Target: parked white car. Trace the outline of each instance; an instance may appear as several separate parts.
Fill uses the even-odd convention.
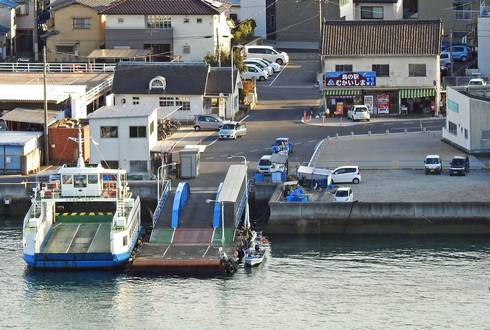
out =
[[[276,73],[281,71],[282,69],[281,65],[277,64],[279,63],[272,62],[266,59],[258,58],[248,58],[247,61],[248,59],[253,60],[258,60],[265,64],[270,66],[272,67],[274,72]]]
[[[484,80],[480,78],[474,78],[469,81],[468,86],[485,86],[486,84],[485,80]]]
[[[263,70],[257,66],[253,64],[246,64],[246,71],[242,72],[241,75],[242,79],[247,80],[253,80],[253,79],[261,81],[266,80],[270,77],[269,76],[268,72]]]
[[[354,120],[352,121],[356,121],[363,120],[370,121],[370,116],[369,109],[364,105],[355,105],[350,109],[348,111],[348,118]]]
[[[357,184],[361,182],[361,175],[358,166],[342,166],[335,169],[330,173],[331,181],[331,182],[336,184],[341,183],[352,183]]]
[[[255,65],[261,69],[265,71],[269,74],[269,76],[273,75],[274,71],[272,67],[267,64],[265,64],[261,61],[257,59],[245,59],[244,62],[246,64],[251,64]]]
[[[444,68],[449,69],[453,62],[452,57],[450,52],[443,51],[440,55],[440,63],[441,67],[446,67]]]
[[[222,139],[236,139],[238,138],[246,135],[246,125],[242,123],[238,122],[225,122],[219,131],[219,138]]]
[[[427,155],[425,160],[424,163],[425,173],[426,175],[431,173],[440,174],[442,173],[443,168],[442,161],[439,155]]]
[[[285,170],[285,166],[286,165],[273,162],[272,155],[266,155],[262,156],[257,164],[257,168],[258,172],[263,174],[265,175],[269,175],[276,172],[284,172]]]
[[[334,197],[334,201],[337,202],[353,202],[353,192],[351,188],[349,187],[341,187],[336,190]]]
[[[276,50],[270,46],[264,46],[255,45],[251,46],[245,46],[245,57],[248,58],[250,57],[267,59],[268,60],[276,63],[280,65],[286,64],[289,62],[289,58],[288,54],[284,52],[280,52]]]

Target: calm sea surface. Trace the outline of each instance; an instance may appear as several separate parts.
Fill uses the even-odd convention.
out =
[[[0,328],[64,328],[91,329],[95,328],[184,329],[232,328],[253,329],[296,329],[300,328],[337,329],[421,328],[490,329],[490,239],[483,237],[431,237],[419,238],[395,237],[341,238],[337,237],[311,238],[272,238],[272,252],[265,264],[251,271],[242,268],[231,278],[140,277],[117,272],[28,272],[21,258],[22,229],[19,219],[6,219],[0,214]]]

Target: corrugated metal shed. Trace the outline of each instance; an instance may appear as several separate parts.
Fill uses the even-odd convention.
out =
[[[17,122],[24,123],[39,124],[44,125],[44,109],[35,109],[15,108],[2,116],[0,119],[7,121]],[[49,126],[57,121],[57,117],[58,115],[62,116],[62,113],[58,111],[52,111],[48,110],[48,126]]]

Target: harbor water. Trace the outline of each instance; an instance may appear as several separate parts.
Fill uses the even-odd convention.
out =
[[[29,272],[22,259],[22,228],[20,219],[6,218],[0,215],[0,316],[0,329],[17,328],[56,329],[60,328],[93,329],[99,328],[184,329],[240,328],[245,329],[294,329],[300,327],[324,329],[434,328],[471,329],[488,329],[490,322],[490,240],[487,236],[367,237],[272,237],[272,250],[265,264],[251,270],[240,268],[234,276],[229,278],[211,278],[144,276],[131,275],[121,271],[47,272]]]

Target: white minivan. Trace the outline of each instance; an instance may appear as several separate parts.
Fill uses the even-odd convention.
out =
[[[252,46],[245,46],[245,57],[248,58],[254,57],[255,58],[263,58],[276,63],[280,65],[287,64],[289,60],[288,54],[284,52],[280,52],[276,50],[270,46],[262,46],[254,45]]]
[[[333,170],[330,174],[331,178],[331,182],[336,184],[341,183],[352,183],[357,184],[361,182],[361,174],[360,174],[358,166],[342,166]]]

